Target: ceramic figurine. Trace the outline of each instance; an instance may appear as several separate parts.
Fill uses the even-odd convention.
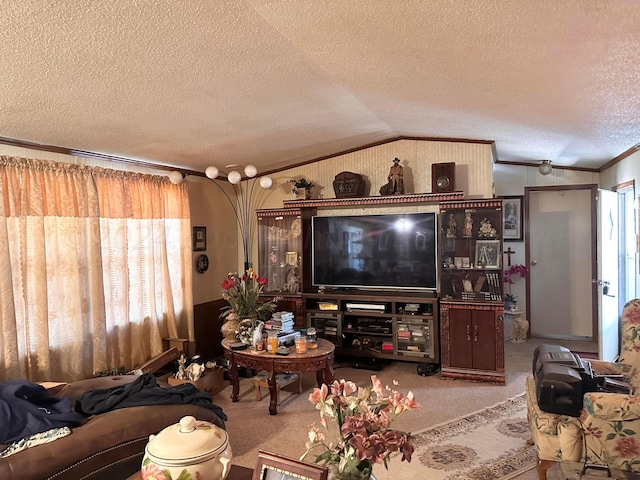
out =
[[[393,165],[390,169],[388,176],[388,182],[380,188],[379,193],[383,196],[404,194],[403,167],[399,164],[400,162],[399,158],[394,158]]]
[[[263,330],[263,322],[257,322],[257,324],[255,328],[254,329],[252,339],[252,346],[255,348],[258,344],[258,343],[262,342]]]
[[[184,380],[186,377],[186,369],[185,371],[186,359],[183,353],[178,360],[178,363],[179,367],[177,373],[175,374],[175,378],[180,380]]]
[[[446,235],[447,238],[454,238],[456,237],[457,229],[457,222],[455,219],[454,214],[450,213],[448,219]]]
[[[194,362],[189,365],[186,369],[186,375],[187,379],[194,382],[198,380],[201,376],[205,369],[204,365],[199,364]]]
[[[471,212],[467,212],[465,213],[464,226],[464,234],[463,232],[464,237],[472,237],[473,219],[471,215]]]

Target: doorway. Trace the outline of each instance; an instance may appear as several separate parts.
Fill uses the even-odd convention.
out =
[[[527,317],[530,322],[530,331],[532,337],[589,341],[598,344],[597,313],[598,306],[597,291],[592,281],[597,275],[595,262],[596,254],[596,185],[573,185],[567,186],[525,187],[525,226],[528,240],[525,244],[525,255],[530,274],[527,284]]]
[[[636,275],[637,255],[636,232],[635,183],[634,180],[617,185],[611,189],[618,193],[619,227],[619,270],[618,285],[619,311],[621,312],[624,305],[630,300],[636,298]]]

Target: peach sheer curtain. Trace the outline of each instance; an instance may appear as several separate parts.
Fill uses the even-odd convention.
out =
[[[164,177],[12,157],[0,157],[0,380],[23,378],[35,381],[51,380],[66,381],[89,377],[96,372],[121,366],[130,369],[163,350],[162,339],[169,336],[193,339],[191,241],[188,194],[184,185],[173,185]]]

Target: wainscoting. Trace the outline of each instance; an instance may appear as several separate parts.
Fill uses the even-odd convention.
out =
[[[197,305],[194,305],[194,323],[195,345],[195,353],[200,355],[207,360],[216,358],[222,355],[223,351],[221,345],[222,336],[220,329],[223,322],[219,317],[221,311],[220,309],[228,304],[224,299],[217,300]]]

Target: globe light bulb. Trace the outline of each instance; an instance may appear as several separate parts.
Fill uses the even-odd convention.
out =
[[[177,185],[183,182],[183,176],[181,172],[177,171],[171,171],[169,174],[169,179],[172,183]]]
[[[545,175],[549,175],[552,171],[551,161],[549,160],[542,160],[542,162],[539,166],[539,170],[540,174]]]
[[[245,175],[247,175],[247,177],[252,178],[256,176],[257,174],[257,168],[253,165],[247,165],[244,169]]]
[[[235,185],[236,184],[240,183],[241,179],[241,174],[236,171],[232,171],[228,174],[227,178],[230,183]]]
[[[210,166],[205,169],[205,174],[208,178],[213,180],[213,179],[217,178],[219,174],[219,169],[214,166]]]
[[[259,182],[261,187],[265,189],[269,189],[272,186],[273,182],[271,178],[267,176],[264,176],[260,178]]]

